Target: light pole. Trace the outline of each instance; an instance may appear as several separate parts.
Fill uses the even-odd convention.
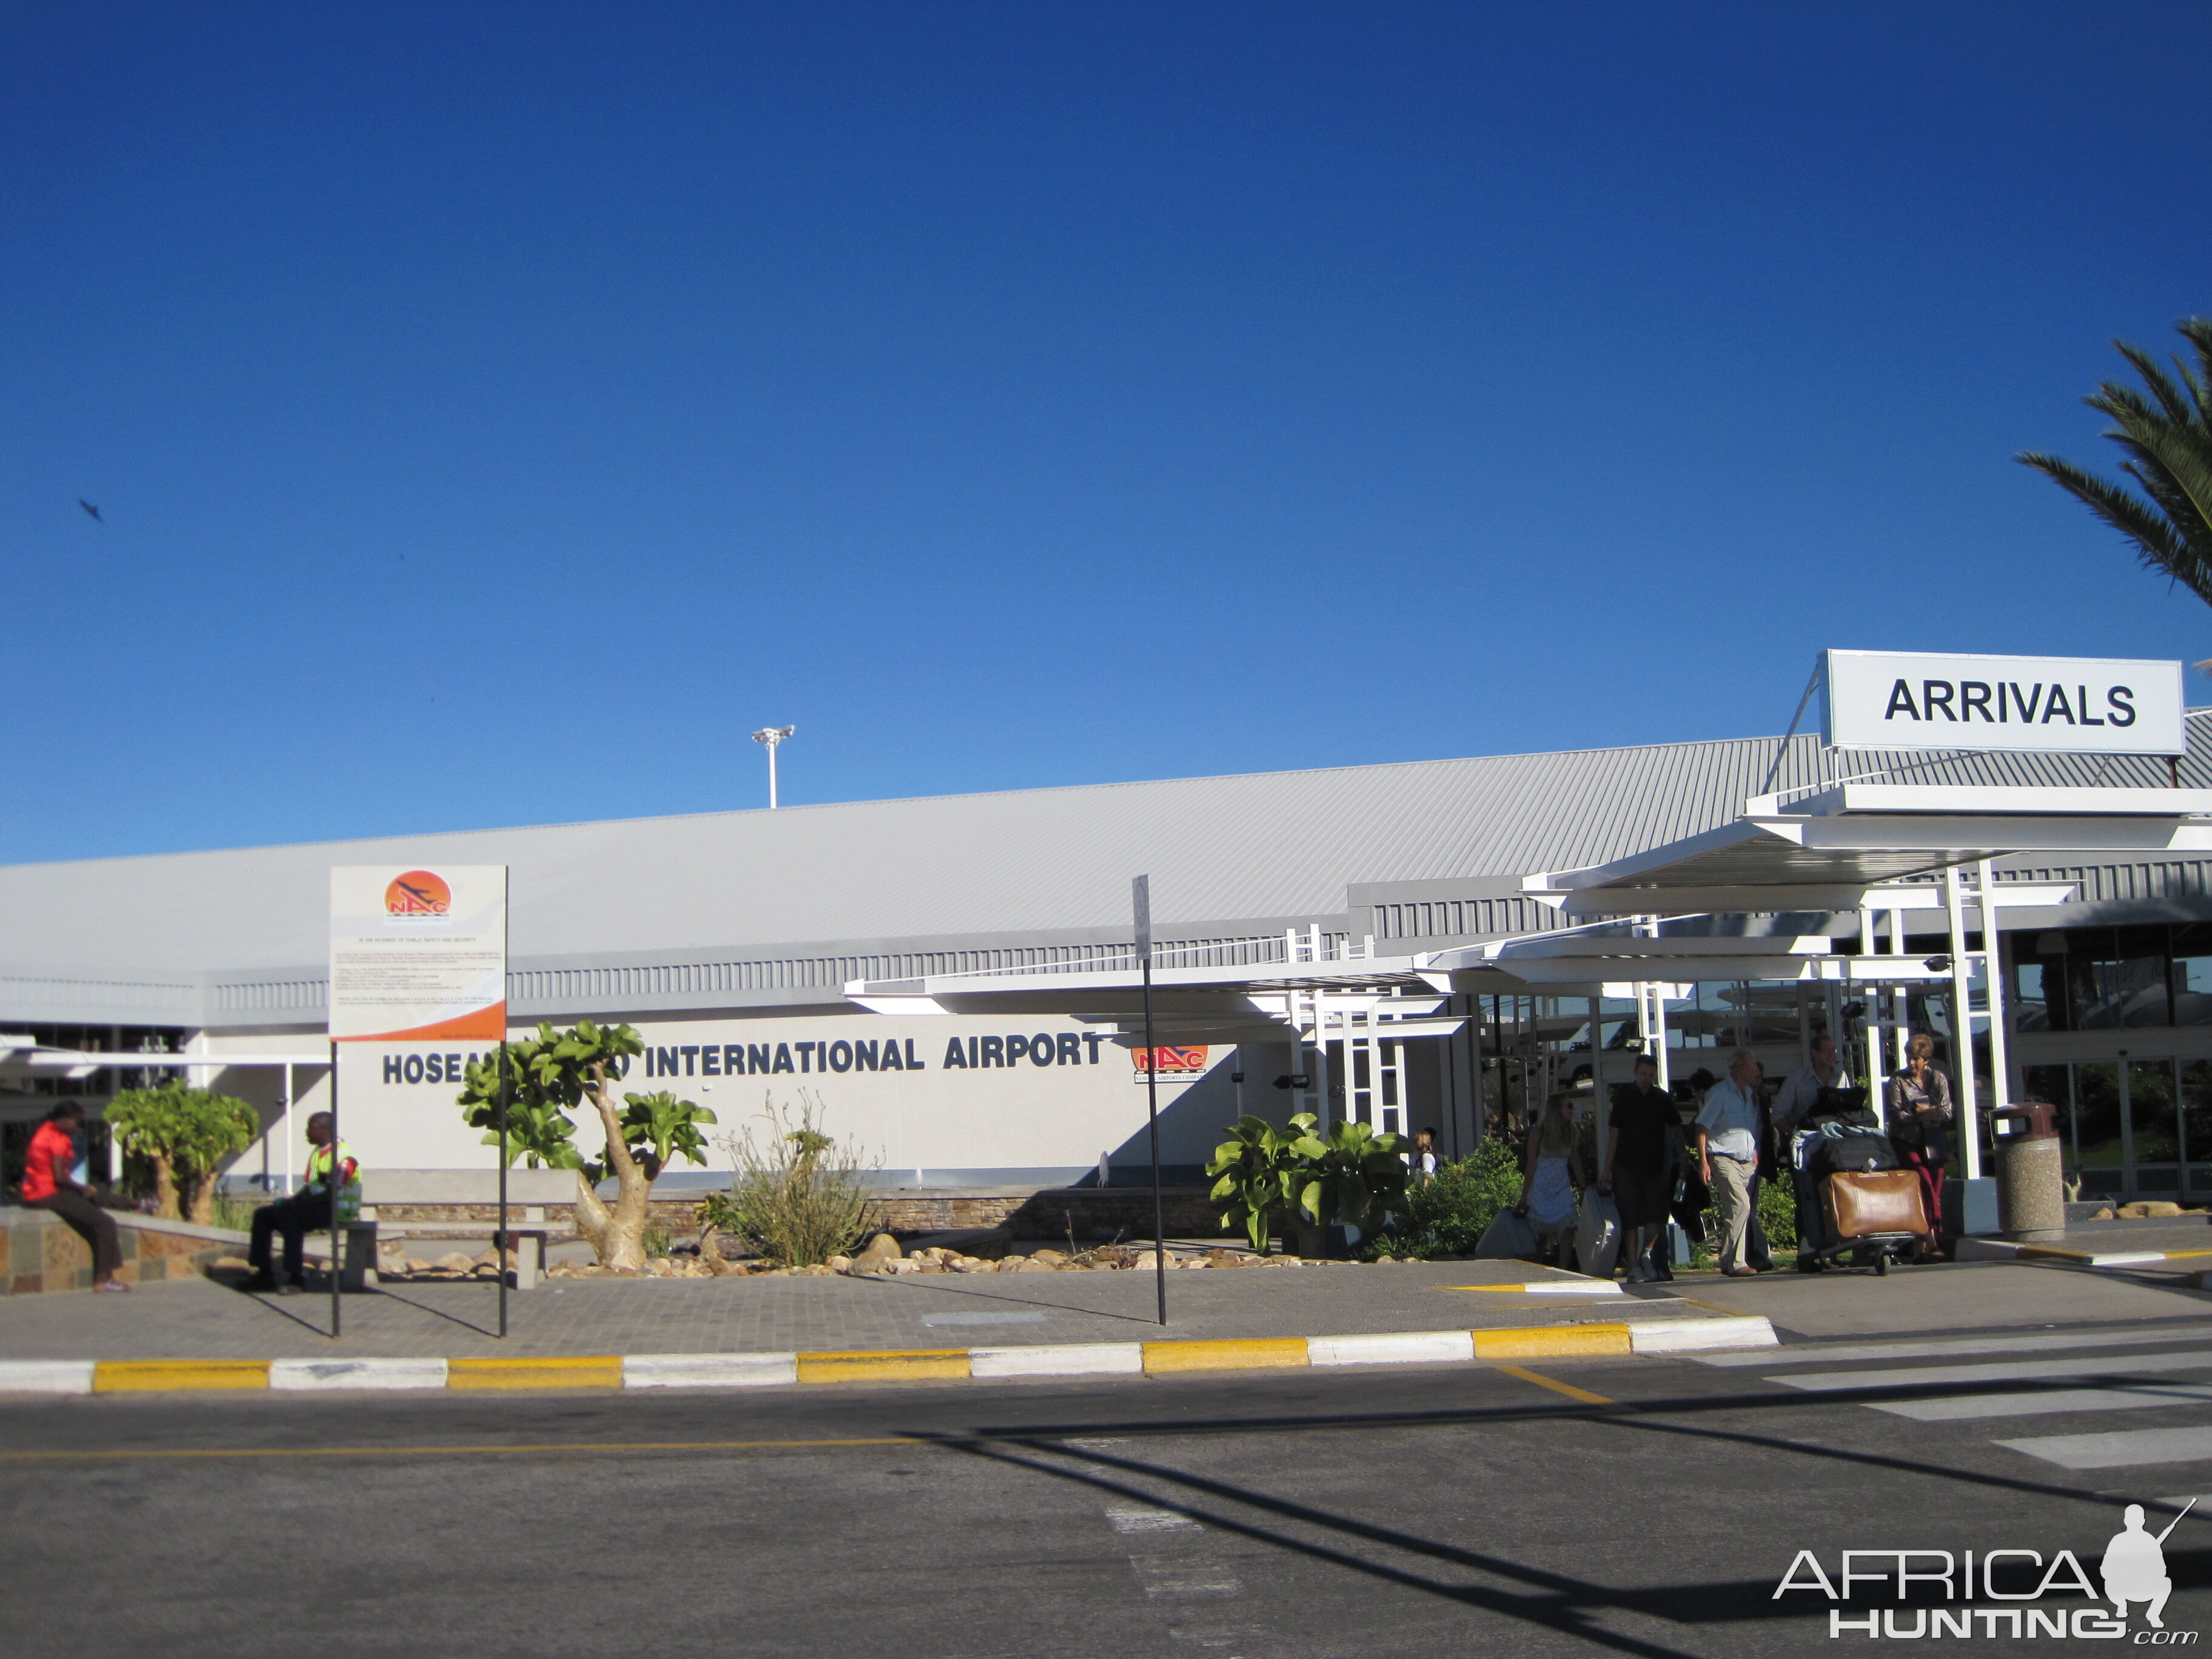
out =
[[[777,728],[763,728],[751,734],[753,740],[766,744],[769,760],[769,808],[774,811],[778,805],[776,766],[776,750],[781,742],[791,737],[795,732],[795,725]]]

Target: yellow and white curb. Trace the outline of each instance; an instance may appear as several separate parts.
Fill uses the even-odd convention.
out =
[[[1187,1340],[973,1349],[442,1358],[94,1361],[0,1360],[0,1394],[82,1395],[181,1391],[507,1390],[735,1388],[823,1383],[1172,1375],[1227,1370],[1675,1354],[1776,1346],[1776,1333],[1763,1316],[1293,1338]]]

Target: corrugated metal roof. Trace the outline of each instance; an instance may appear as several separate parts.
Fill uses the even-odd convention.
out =
[[[142,972],[231,971],[310,964],[324,958],[328,866],[352,863],[505,863],[513,868],[512,951],[520,958],[723,951],[785,941],[889,941],[1127,928],[1129,876],[1148,872],[1162,928],[1267,924],[1343,914],[1349,884],[1501,877],[1599,863],[1730,822],[1765,780],[1778,740],[1766,738],[884,801],[0,867],[0,961],[11,966],[129,968]],[[1932,781],[2163,785],[2162,763],[1996,755],[1954,759],[1865,754],[1844,757],[1854,771],[1900,767]],[[1814,784],[1817,744],[1802,736],[1790,745],[1776,787]],[[2212,734],[2196,719],[2185,781],[2212,784]]]

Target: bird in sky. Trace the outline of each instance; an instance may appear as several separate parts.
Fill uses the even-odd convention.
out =
[[[79,497],[77,505],[95,521],[105,523],[100,513],[96,506]]]

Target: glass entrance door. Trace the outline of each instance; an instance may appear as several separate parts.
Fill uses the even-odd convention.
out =
[[[2125,1189],[2132,1195],[2178,1195],[2181,1191],[2182,1150],[2175,1061],[2170,1059],[2128,1060],[2124,1070],[2128,1153],[2130,1167]]]

